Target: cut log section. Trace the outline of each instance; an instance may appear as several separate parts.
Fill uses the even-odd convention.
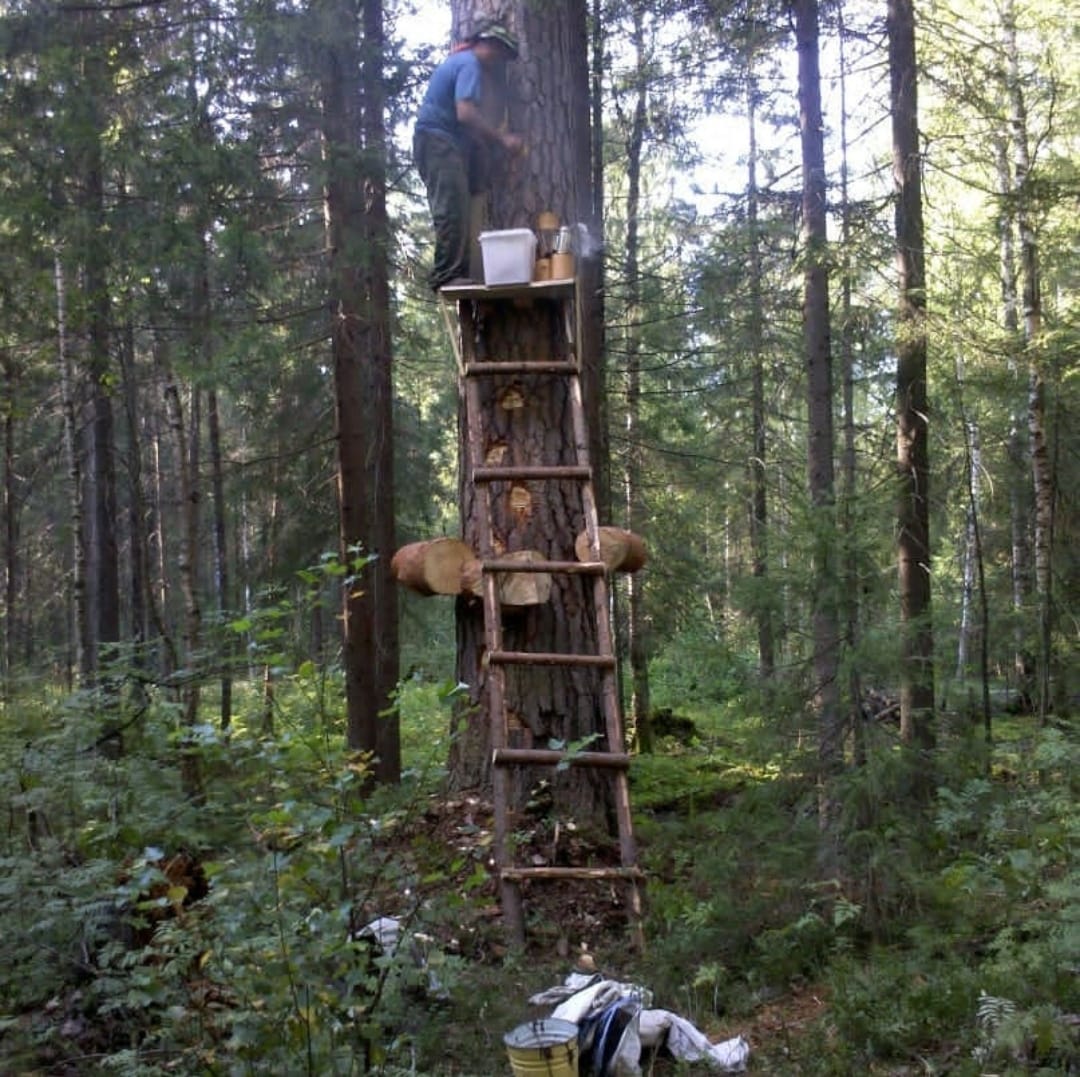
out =
[[[630,531],[610,526],[600,526],[599,534],[600,558],[610,572],[635,572],[644,566],[647,560],[647,550],[642,537]],[[575,552],[580,562],[592,561],[588,532],[581,532],[575,540]]]
[[[500,606],[504,608],[520,608],[545,604],[550,598],[552,583],[551,574],[540,571],[527,572],[496,572],[497,593]],[[461,591],[479,596],[482,592],[482,560],[474,559],[462,567],[461,580]],[[521,550],[500,555],[499,561],[504,562],[532,563],[546,560],[538,550]]]
[[[398,549],[391,561],[391,573],[398,582],[421,595],[428,596],[437,594],[452,595],[462,593],[462,571],[464,566],[475,559],[475,553],[465,542],[449,537],[442,537],[410,544]]]
[[[468,594],[480,597],[482,592],[483,563],[469,546],[458,539],[443,537],[409,544],[399,549],[391,560],[391,572],[396,581],[423,596]],[[548,603],[553,580],[546,571],[527,572],[500,572],[496,574],[497,590],[500,605],[506,608],[520,608]],[[505,553],[498,558],[502,562],[531,563],[544,561],[543,555],[534,549]]]

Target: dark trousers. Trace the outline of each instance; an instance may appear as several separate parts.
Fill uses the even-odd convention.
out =
[[[413,143],[414,161],[426,188],[435,234],[435,249],[434,266],[429,278],[432,289],[437,289],[454,278],[468,276],[470,197],[469,165],[465,154],[450,140],[428,131],[415,132]]]

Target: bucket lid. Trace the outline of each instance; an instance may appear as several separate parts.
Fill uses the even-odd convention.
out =
[[[570,1021],[548,1018],[523,1023],[504,1035],[503,1040],[506,1047],[521,1049],[557,1046],[568,1043],[576,1039],[578,1032],[578,1026]]]
[[[482,242],[489,239],[520,238],[528,237],[535,240],[535,235],[531,229],[525,228],[510,229],[491,231],[483,231],[479,233],[478,239]]]

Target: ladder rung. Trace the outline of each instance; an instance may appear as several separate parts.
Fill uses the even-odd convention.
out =
[[[489,662],[498,664],[593,667],[606,668],[615,668],[616,662],[614,656],[533,652],[491,651],[486,655]]]
[[[553,561],[539,561],[521,562],[509,560],[491,559],[482,562],[482,571],[490,573],[497,572],[506,572],[559,573],[575,575],[603,575],[606,571],[605,562]]]
[[[476,362],[466,363],[463,370],[466,375],[475,377],[506,374],[565,374],[570,375],[579,373],[578,365],[574,361],[556,360],[545,361],[522,361]]]
[[[592,480],[592,468],[572,465],[528,466],[480,467],[473,469],[473,480],[477,482],[493,482],[515,480],[544,479],[569,479]]]
[[[540,867],[511,867],[500,869],[499,874],[504,881],[519,882],[532,878],[539,879],[606,879],[639,880],[645,877],[638,867],[564,867],[542,866]]]
[[[494,766],[539,765],[556,766],[560,764],[613,769],[628,769],[631,763],[630,755],[623,753],[587,751],[572,753],[561,750],[497,748],[493,750],[492,761]]]

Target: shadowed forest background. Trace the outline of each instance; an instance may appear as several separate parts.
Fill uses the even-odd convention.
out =
[[[0,1],[0,420],[3,424],[0,649],[0,1071],[20,1074],[505,1073],[502,1034],[529,1015],[528,995],[562,979],[583,948],[606,974],[641,983],[716,1038],[747,1034],[752,1072],[782,1074],[1069,1074],[1080,1056],[1080,889],[1076,877],[1080,578],[1077,200],[1080,128],[1076,7],[1031,0],[850,4],[811,0],[574,0],[436,4],[422,45],[405,0],[145,0],[128,3]],[[418,100],[451,35],[494,13],[523,39],[509,78],[508,119],[538,154],[555,145],[581,178],[576,214],[599,243],[581,268],[591,311],[586,372],[604,521],[643,536],[650,561],[614,587],[622,693],[632,745],[631,793],[645,884],[645,955],[630,950],[619,896],[604,886],[529,891],[527,951],[506,946],[491,869],[490,768],[467,734],[479,706],[460,664],[453,599],[401,591],[388,573],[397,546],[462,531],[457,377],[446,325],[427,284],[431,221],[407,147]],[[610,835],[555,781],[532,788],[517,839],[533,863],[603,862]],[[376,916],[394,915],[427,949],[380,953],[358,933]],[[510,195],[542,172],[530,158],[490,198],[495,227],[521,227]],[[569,118],[520,92],[542,67],[568,88]],[[658,1057],[649,1073],[695,1072]]]

